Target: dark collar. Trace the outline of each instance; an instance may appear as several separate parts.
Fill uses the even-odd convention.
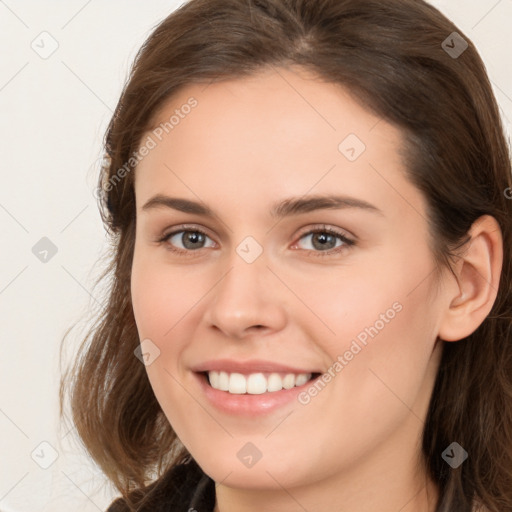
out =
[[[213,512],[215,504],[215,483],[207,474],[203,474],[195,489],[192,497],[188,505],[188,508],[186,512]]]
[[[175,466],[165,473],[162,477],[152,484],[144,491],[135,491],[131,496],[135,503],[139,512],[213,512],[215,504],[215,483],[208,475],[207,476],[192,458],[186,462]],[[107,508],[107,512],[127,512],[131,510],[124,499],[119,498]]]

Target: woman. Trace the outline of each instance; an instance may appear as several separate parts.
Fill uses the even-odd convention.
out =
[[[83,345],[71,374],[70,393],[73,419],[89,453],[123,495],[108,510],[287,511],[512,511],[512,262],[511,162],[496,103],[482,62],[470,40],[433,7],[419,0],[256,0],[190,0],[161,23],[142,46],[105,137],[108,160],[99,187],[104,222],[112,234],[114,253],[107,275],[112,278],[107,305]]]

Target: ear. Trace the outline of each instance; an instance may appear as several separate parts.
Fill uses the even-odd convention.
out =
[[[471,236],[453,269],[456,276],[456,285],[450,290],[448,298],[448,306],[441,321],[438,336],[444,341],[458,341],[472,334],[482,323],[490,312],[497,296],[503,260],[503,243],[501,229],[495,218],[485,214],[474,222],[468,234]]]

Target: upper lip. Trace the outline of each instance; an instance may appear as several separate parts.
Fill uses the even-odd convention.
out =
[[[239,361],[228,359],[218,359],[203,362],[190,368],[196,372],[220,371],[224,371],[228,373],[238,373],[245,374],[263,372],[288,373],[298,374],[321,373],[310,369],[300,368],[265,360],[255,360]]]

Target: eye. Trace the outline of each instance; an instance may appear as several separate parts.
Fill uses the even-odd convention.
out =
[[[343,233],[327,226],[321,226],[315,229],[311,229],[300,236],[299,240],[310,240],[305,244],[311,247],[298,247],[302,250],[305,250],[313,256],[329,256],[347,249],[356,243]],[[202,249],[215,247],[215,242],[202,230],[196,227],[181,226],[180,228],[166,234],[157,241],[166,244],[166,248],[173,252],[187,256]],[[295,249],[300,243],[296,243],[291,249]]]
[[[334,229],[324,226],[309,231],[301,235],[300,239],[309,240],[308,245],[311,247],[303,247],[304,250],[311,251],[313,256],[328,256],[339,252],[351,246],[355,245],[354,241],[350,239],[344,234]],[[298,245],[297,243],[294,248]]]
[[[158,242],[166,242],[168,245],[168,249],[175,252],[182,253],[192,252],[208,247],[213,247],[216,245],[205,232],[197,228],[187,229],[176,230],[163,236]],[[209,245],[204,245],[208,238],[212,243]]]

